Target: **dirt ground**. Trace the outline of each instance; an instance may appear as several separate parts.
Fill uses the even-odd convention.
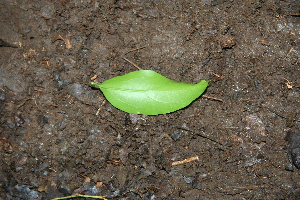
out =
[[[300,6],[298,0],[247,0],[243,1],[217,0],[181,1],[63,0],[50,1],[30,0],[1,0],[0,5],[0,37],[4,42],[0,48],[0,135],[1,154],[0,163],[0,200],[44,200],[76,194],[99,196],[109,196],[115,199],[142,199],[146,200],[161,199],[300,199],[300,171],[296,168],[290,169],[286,137],[287,130],[295,132],[300,130]],[[115,108],[108,102],[100,91],[90,85],[91,79],[100,83],[110,78],[138,70],[123,58],[128,59],[143,69],[151,69],[173,80],[195,84],[201,80],[211,80],[204,97],[199,98],[186,108],[166,115],[150,116],[129,114]]]

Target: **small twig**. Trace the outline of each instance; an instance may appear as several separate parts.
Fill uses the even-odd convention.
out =
[[[136,65],[136,64],[124,57],[122,57],[122,58],[131,64],[139,70],[144,70],[142,69]]]
[[[123,54],[125,55],[131,52],[136,51],[140,49],[142,49],[146,47],[147,46],[142,46],[144,47],[140,47],[135,49],[130,50]]]
[[[196,133],[193,131],[180,127],[177,128],[193,133],[196,134],[201,137],[209,140],[222,146],[227,146],[223,144],[222,143],[211,138],[205,135],[204,131],[201,132],[203,133]]]
[[[139,70],[144,70],[139,67],[134,63],[128,59],[124,57],[122,57],[122,58],[131,64]],[[123,54],[125,55],[131,52],[136,51],[140,49],[142,49],[146,47],[147,46],[142,46],[144,47],[139,47],[135,49],[130,50]]]
[[[116,198],[119,196],[95,196],[87,195],[75,194],[77,195],[73,195],[64,197],[60,197],[51,199],[52,200],[60,200],[69,199],[82,197],[85,198],[92,198],[97,199],[106,200],[114,198]]]
[[[282,115],[275,111],[269,108],[264,106],[266,109],[278,116],[282,118],[287,119],[287,117]],[[293,120],[293,121],[300,122],[300,120],[294,119]]]
[[[282,118],[287,119],[287,117],[286,117],[271,109],[267,107],[265,107],[266,109],[278,116]]]
[[[292,46],[288,52],[287,52],[286,56],[288,56],[294,49]]]
[[[24,104],[25,106],[25,103],[29,100],[34,100],[36,98],[29,98],[25,99],[22,103],[17,106],[19,108],[23,106]]]
[[[213,97],[204,95],[201,96],[203,97],[214,100],[218,101],[223,102],[223,100],[218,98]]]
[[[97,116],[100,114],[101,108],[102,107],[99,107],[96,113],[96,117]]]
[[[173,166],[174,166],[178,165],[183,164],[197,160],[199,160],[199,157],[197,156],[193,157],[191,157],[180,161],[176,161],[171,164]]]
[[[98,109],[96,113],[96,117],[97,116],[100,114],[101,108],[106,102],[106,100],[103,100],[103,101]]]
[[[219,78],[221,78],[221,75],[219,75],[215,73],[212,74]]]
[[[300,86],[296,86],[291,83],[288,79],[284,78],[282,78],[288,82],[286,83],[285,83],[288,89],[292,89],[294,87],[299,88]]]

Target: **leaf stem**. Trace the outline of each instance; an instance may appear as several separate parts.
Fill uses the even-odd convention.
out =
[[[100,85],[102,85],[94,82],[92,82],[89,84],[96,86],[100,88]]]

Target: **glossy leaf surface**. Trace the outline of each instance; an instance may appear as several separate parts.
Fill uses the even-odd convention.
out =
[[[184,108],[197,98],[204,92],[208,85],[208,81],[203,80],[196,84],[189,84],[182,82],[176,82],[171,80],[152,70],[142,70],[138,71],[135,71],[122,76],[118,76],[105,81],[101,85],[93,82],[91,84],[100,88],[106,98],[112,105],[121,110],[129,113],[151,115],[166,114]]]

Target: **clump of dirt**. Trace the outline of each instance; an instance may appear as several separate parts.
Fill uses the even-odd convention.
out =
[[[0,199],[48,199],[76,194],[113,197],[121,199],[296,199],[300,196],[299,173],[297,168],[288,168],[290,147],[285,139],[286,131],[299,132],[300,108],[299,60],[300,56],[300,30],[299,5],[297,1],[247,1],[237,2],[221,0],[183,1],[87,1],[70,0],[54,1],[11,1],[5,0],[0,3],[1,19],[0,40],[0,141],[1,145],[0,174],[1,184]],[[211,80],[206,93],[184,109],[165,115],[152,116],[128,114],[117,109],[107,102],[101,92],[90,85],[91,79],[100,83],[110,78],[136,70],[124,57],[143,69],[151,69],[173,80],[196,84],[201,80]]]

